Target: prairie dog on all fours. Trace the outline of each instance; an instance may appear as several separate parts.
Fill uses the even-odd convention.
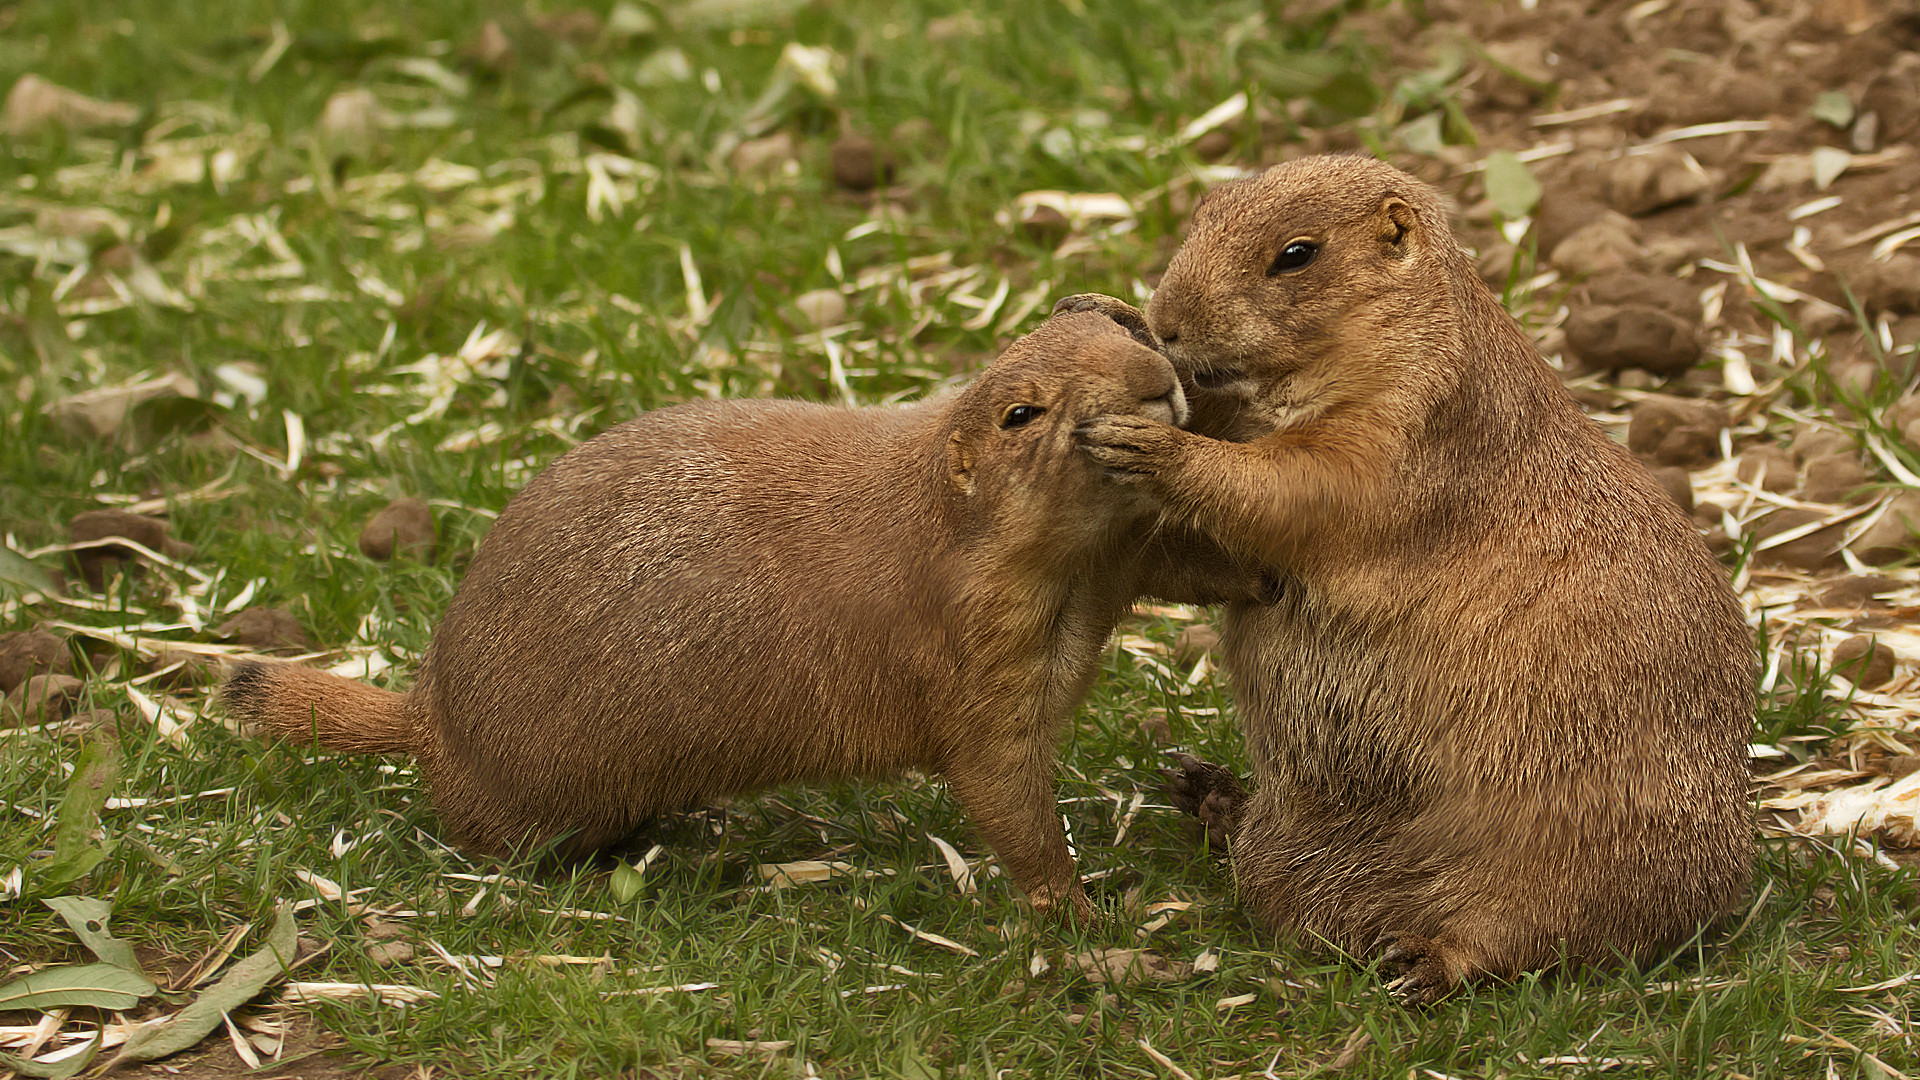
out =
[[[289,664],[240,666],[222,691],[234,715],[280,738],[349,751],[411,754],[419,759],[439,819],[464,847],[492,854],[553,844],[566,856],[618,843],[651,817],[728,794],[790,782],[937,771],[1036,909],[1074,916],[1090,913],[1057,814],[1052,778],[1059,737],[1138,588],[1184,594],[1177,576],[1143,582],[1152,501],[1131,486],[1113,483],[1073,442],[1075,426],[1110,412],[1178,423],[1186,403],[1169,363],[1099,314],[1056,317],[1014,345],[967,388],[907,406],[850,409],[785,401],[702,402],[660,410],[609,430],[560,457],[509,503],[481,545],[405,695]]]
[[[1382,960],[1402,1001],[1429,1003],[1467,979],[1515,976],[1556,962],[1654,958],[1736,904],[1748,886],[1753,848],[1747,758],[1754,704],[1752,642],[1738,601],[1690,522],[1643,467],[1583,414],[1453,241],[1436,194],[1413,177],[1368,158],[1317,156],[1216,188],[1201,204],[1144,317],[1172,362],[1202,390],[1239,399],[1216,439],[1138,417],[1101,418],[1081,430],[1094,458],[1163,501],[1172,520],[1208,535],[1230,553],[1278,570],[1280,599],[1268,606],[1234,603],[1226,619],[1224,654],[1259,787],[1248,797],[1226,771],[1191,761],[1172,781],[1184,802],[1226,829],[1241,897],[1271,924]],[[1078,296],[1059,308],[1129,314],[1120,300]]]

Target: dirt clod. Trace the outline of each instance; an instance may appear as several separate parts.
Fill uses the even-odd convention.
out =
[[[1736,468],[1736,475],[1744,482],[1757,485],[1764,491],[1778,494],[1792,491],[1796,485],[1796,465],[1788,452],[1769,443],[1747,449],[1740,454]]]
[[[31,676],[39,674],[71,674],[73,670],[72,654],[65,640],[44,630],[37,629],[0,634],[0,694],[9,693]]]
[[[0,724],[7,726],[23,726],[54,722],[65,718],[84,686],[82,680],[66,674],[44,674],[30,677],[5,696],[4,708],[0,708]]]
[[[1624,157],[1613,163],[1606,180],[1608,199],[1615,208],[1628,215],[1638,217],[1681,203],[1698,199],[1710,190],[1713,182],[1702,166],[1687,153],[1668,146],[1659,148],[1650,153]]]
[[[1870,635],[1857,635],[1846,639],[1836,646],[1833,656],[1833,669],[1863,689],[1876,689],[1885,685],[1893,679],[1897,659],[1893,650]]]
[[[169,540],[169,523],[159,518],[117,510],[83,511],[69,521],[69,540],[75,544],[119,537],[136,542],[151,550],[173,557],[191,554],[192,547]],[[119,544],[73,551],[72,559],[76,569],[92,588],[99,590],[123,562],[136,559],[137,551]]]
[[[1843,523],[1827,526],[1765,550],[1756,549],[1755,558],[1761,563],[1811,571],[1844,565],[1838,549],[1846,528]],[[1789,508],[1777,510],[1767,516],[1754,531],[1758,540],[1765,541],[1784,533],[1824,520],[1828,516],[1818,511]]]
[[[1825,587],[1817,596],[1817,601],[1822,607],[1836,609],[1862,607],[1879,594],[1899,588],[1901,583],[1891,577],[1877,575],[1850,575],[1837,579]]]
[[[258,651],[311,651],[314,647],[314,641],[298,618],[285,608],[261,605],[247,608],[216,628],[217,635]]]
[[[416,954],[413,944],[400,940],[391,940],[376,943],[368,947],[366,954],[369,960],[377,966],[383,968],[403,965],[411,962]]]
[[[1798,460],[1805,462],[1832,454],[1850,454],[1854,447],[1854,440],[1847,434],[1830,426],[1819,424],[1805,423],[1796,427],[1790,450]]]
[[[1217,648],[1222,638],[1216,628],[1204,623],[1196,623],[1185,628],[1178,635],[1173,646],[1173,656],[1179,666],[1189,668]]]
[[[426,562],[432,559],[436,538],[432,511],[424,501],[410,497],[394,500],[373,516],[358,537],[358,548],[368,557],[377,561],[388,561],[398,556]]]
[[[1690,474],[1683,468],[1668,466],[1651,469],[1655,478],[1685,513],[1692,514],[1695,507],[1694,494]]]
[[[1851,285],[1868,314],[1893,313],[1912,314],[1920,311],[1920,256],[1898,252],[1886,260],[1867,259],[1858,265],[1851,279]]]
[[[1641,264],[1645,260],[1646,251],[1630,221],[1612,211],[1609,216],[1575,230],[1550,249],[1548,260],[1553,267],[1575,277],[1622,271]]]
[[[836,140],[830,150],[831,177],[836,185],[850,191],[865,192],[891,180],[894,167],[890,157],[872,140],[864,135],[849,133]]]
[[[1622,306],[1598,305],[1575,311],[1566,321],[1565,329],[1568,348],[1589,370],[1614,371],[1636,367],[1668,378],[1683,374],[1701,358],[1701,343],[1691,323],[1657,307],[1635,304]]]
[[[1650,307],[1658,309],[1697,326],[1702,314],[1698,288],[1671,276],[1624,271],[1596,276],[1586,282],[1579,291],[1589,305]]]
[[[1628,447],[1636,454],[1656,464],[1692,468],[1709,463],[1719,456],[1719,434],[1728,424],[1727,412],[1719,405],[1654,394],[1642,400],[1635,406],[1628,433]]]
[[[1920,491],[1909,491],[1896,496],[1884,514],[1851,545],[1852,552],[1864,562],[1876,565],[1892,562],[1911,553],[1920,537]]]
[[[1806,461],[1801,495],[1808,501],[1825,503],[1858,502],[1868,478],[1865,468],[1853,453],[1834,453],[1819,456]]]

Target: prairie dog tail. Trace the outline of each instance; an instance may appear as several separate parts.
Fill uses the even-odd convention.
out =
[[[238,664],[227,676],[219,695],[232,715],[254,731],[291,743],[315,743],[325,749],[350,753],[416,754],[414,730],[406,706],[406,694],[378,689],[361,682],[300,665],[251,661]]]

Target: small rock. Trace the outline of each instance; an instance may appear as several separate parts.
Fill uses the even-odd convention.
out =
[[[1173,648],[1173,655],[1176,662],[1181,668],[1190,668],[1203,657],[1212,653],[1219,645],[1222,637],[1214,627],[1204,623],[1196,623],[1183,629],[1176,638]]]
[[[1690,474],[1683,468],[1668,466],[1651,469],[1653,476],[1682,510],[1690,515],[1694,512],[1695,506],[1694,494]]]
[[[377,561],[388,561],[399,555],[425,562],[432,559],[436,538],[432,513],[426,503],[416,498],[403,498],[391,502],[370,520],[358,537],[358,548],[368,557]]]
[[[1719,405],[1653,394],[1636,403],[1629,427],[1628,448],[1636,454],[1657,464],[1694,468],[1718,459],[1720,448],[1719,432],[1728,426],[1728,415]]]
[[[79,696],[84,686],[83,681],[73,676],[61,674],[32,675],[8,694],[0,711],[0,723],[9,726],[28,726],[59,721],[67,716],[75,699]]]
[[[514,45],[498,21],[489,19],[484,23],[476,39],[467,49],[467,53],[482,70],[495,74],[501,74],[513,68],[516,59]]]
[[[1920,535],[1920,491],[1909,491],[1896,496],[1884,514],[1851,544],[1851,550],[1861,561],[1879,566],[1911,554]]]
[[[1070,235],[1072,228],[1071,220],[1057,208],[1044,205],[1034,205],[1022,209],[1018,229],[1028,240],[1045,247],[1055,247]]]
[[[1706,194],[1713,185],[1710,176],[1689,154],[1669,146],[1662,146],[1647,154],[1623,157],[1614,162],[1607,178],[1607,197],[1615,208],[1631,216],[1639,217],[1670,206],[1697,199]]]
[[[1909,393],[1895,400],[1887,409],[1885,419],[1886,426],[1898,429],[1904,429],[1920,419],[1920,394]]]
[[[34,74],[25,74],[16,81],[0,111],[0,133],[16,137],[29,135],[48,128],[57,127],[76,130],[132,125],[138,118],[140,110],[132,105],[96,99],[53,83]]]
[[[76,544],[116,537],[124,538],[164,555],[175,556],[190,553],[192,547],[171,541],[168,535],[169,525],[164,519],[118,510],[83,511],[69,521],[69,540]],[[138,554],[134,549],[116,544],[70,552],[75,567],[93,589],[99,590],[124,561],[136,559]]]
[[[1849,284],[1870,316],[1884,312],[1906,314],[1920,312],[1920,257],[1906,252],[1897,252],[1885,261],[1868,259],[1858,265]]]
[[[1803,462],[1832,454],[1845,453],[1850,454],[1854,447],[1854,440],[1844,432],[1824,424],[1804,423],[1796,427],[1790,450],[1796,458]]]
[[[1759,486],[1764,491],[1780,494],[1792,491],[1796,485],[1796,466],[1789,453],[1775,446],[1769,444],[1749,448],[1739,455],[1735,473],[1741,481]]]
[[[1824,527],[1777,546],[1755,552],[1755,559],[1759,562],[1810,571],[1815,571],[1845,564],[1838,550],[1845,533],[1845,523]],[[1757,540],[1762,541],[1825,519],[1827,515],[1814,510],[1788,509],[1774,510],[1754,530]]]
[[[1234,135],[1229,131],[1222,129],[1215,129],[1200,136],[1193,144],[1193,151],[1198,158],[1205,162],[1216,162],[1225,157],[1232,151],[1234,144]]]
[[[1868,476],[1861,462],[1851,453],[1836,453],[1819,456],[1808,461],[1805,468],[1801,491],[1804,499],[1811,502],[1832,503],[1861,501],[1863,487],[1868,481]]]
[[[1642,368],[1630,367],[1622,369],[1615,374],[1615,384],[1619,389],[1644,391],[1652,389],[1662,382],[1660,378]]]
[[[65,640],[44,630],[37,629],[0,634],[0,694],[9,693],[32,676],[42,674],[71,674],[73,670],[72,654]]]
[[[862,135],[850,133],[838,138],[831,147],[830,160],[832,179],[837,186],[851,191],[865,192],[891,180],[893,165],[888,155],[870,139]]]
[[[817,329],[840,326],[846,322],[848,306],[844,295],[837,289],[818,289],[799,294],[792,303],[811,327]]]
[[[261,605],[247,608],[219,626],[215,631],[221,638],[233,640],[256,651],[311,651],[314,646],[313,640],[297,617],[285,608]]]
[[[397,940],[406,936],[408,932],[406,925],[397,921],[381,919],[374,919],[367,923],[363,936],[370,941],[380,942]]]
[[[1153,710],[1142,717],[1138,725],[1141,732],[1151,743],[1158,745],[1171,742],[1172,734],[1169,720],[1163,710]]]
[[[788,164],[798,159],[794,139],[787,132],[779,132],[765,137],[744,141],[735,148],[728,162],[735,173],[750,177],[775,175],[783,171]]]
[[[375,943],[367,948],[366,953],[368,959],[376,966],[386,968],[410,963],[414,959],[415,949],[412,944],[401,940],[389,940]]]
[[[1891,681],[1895,673],[1896,655],[1891,648],[1869,635],[1857,635],[1844,640],[1834,648],[1832,668],[1857,686],[1866,689],[1878,689]]]
[[[1830,582],[1815,599],[1823,608],[1860,608],[1881,594],[1902,588],[1902,583],[1885,575],[1849,575]]]
[[[337,91],[326,100],[320,117],[314,129],[324,151],[332,158],[345,156],[366,157],[377,143],[381,129],[391,123],[391,117],[371,90],[356,87]]]
[[[1608,218],[1578,229],[1550,249],[1548,260],[1553,267],[1568,275],[1576,277],[1624,270],[1642,263],[1646,253],[1634,230]]]
[[[1683,374],[1699,360],[1703,348],[1691,323],[1658,308],[1642,305],[1613,306],[1599,305],[1578,310],[1566,319],[1565,330],[1568,349],[1590,370],[1615,371],[1633,366],[1669,378]]]

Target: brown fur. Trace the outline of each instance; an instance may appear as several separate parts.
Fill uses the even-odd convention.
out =
[[[904,407],[853,409],[780,401],[709,402],[664,409],[610,430],[556,460],[508,505],[481,546],[405,695],[293,666],[241,667],[223,691],[236,715],[273,735],[348,751],[410,753],[420,760],[440,820],[466,848],[495,854],[553,842],[568,856],[617,843],[654,815],[771,784],[924,770],[939,772],[1035,908],[1082,916],[1092,910],[1074,872],[1052,792],[1057,738],[1093,675],[1108,635],[1140,589],[1194,598],[1186,583],[1220,576],[1217,566],[1145,580],[1141,521],[1156,512],[1139,492],[1111,482],[1073,444],[1075,425],[1108,413],[1183,420],[1185,405],[1168,362],[1098,315],[1058,317],[1015,345],[967,389]],[[1027,403],[1047,410],[1025,426],[1002,427],[1011,407]]]
[[[1200,207],[1145,316],[1182,375],[1241,404],[1209,437],[1137,417],[1104,418],[1082,429],[1094,458],[1164,500],[1170,517],[1281,573],[1278,602],[1233,605],[1224,650],[1259,783],[1233,822],[1231,852],[1241,896],[1270,923],[1357,953],[1379,949],[1403,1001],[1431,1002],[1465,979],[1513,976],[1557,961],[1652,957],[1735,905],[1749,882],[1752,848],[1746,753],[1754,707],[1751,639],[1725,577],[1687,520],[1643,467],[1586,418],[1455,245],[1435,194],[1412,177],[1366,158],[1305,158],[1215,190]],[[1306,266],[1269,273],[1288,243],[1302,238],[1322,245]],[[1220,785],[1188,770],[1195,808],[1219,817]],[[1063,308],[1125,307],[1076,297]]]

